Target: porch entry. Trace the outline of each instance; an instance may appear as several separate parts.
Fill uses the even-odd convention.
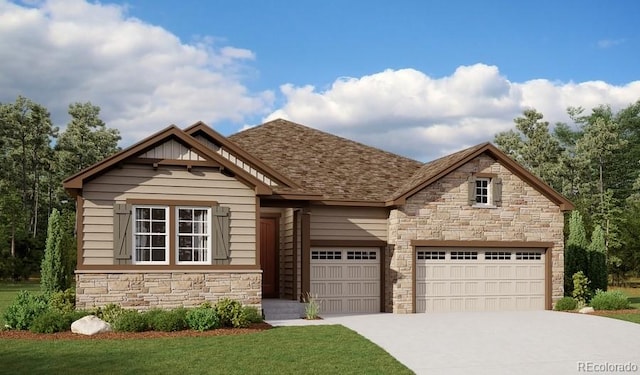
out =
[[[260,264],[263,272],[262,279],[262,298],[279,298],[278,271],[278,218],[274,217],[262,217],[260,220]]]

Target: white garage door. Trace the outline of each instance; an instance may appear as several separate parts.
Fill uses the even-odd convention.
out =
[[[416,312],[481,311],[514,310],[543,310],[545,306],[545,258],[543,249],[487,249],[418,247],[416,253]]]
[[[310,264],[311,268],[310,281],[310,287],[312,295],[317,295],[320,303],[320,313],[353,313],[380,312],[380,248],[312,248]]]

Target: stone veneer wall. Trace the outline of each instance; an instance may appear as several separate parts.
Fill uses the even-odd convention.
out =
[[[492,158],[483,155],[469,162],[423,190],[408,198],[405,205],[391,211],[389,219],[389,239],[390,247],[386,261],[389,266],[387,270],[385,291],[386,311],[398,313],[412,313],[412,280],[413,254],[411,240],[501,241],[522,241],[553,242],[552,257],[552,298],[554,302],[563,296],[564,245],[563,240],[564,218],[560,208]],[[468,204],[468,179],[472,173],[493,173],[502,179],[502,203],[500,207],[490,208],[481,208],[473,207]]]
[[[84,273],[80,272],[76,274],[76,306],[80,309],[91,308],[95,306],[102,306],[112,303],[120,305],[125,308],[132,308],[140,310],[159,308],[194,307],[206,301],[214,303],[220,298],[227,297],[239,301],[243,304],[261,308],[261,271],[187,272],[131,272],[127,271],[118,273]]]

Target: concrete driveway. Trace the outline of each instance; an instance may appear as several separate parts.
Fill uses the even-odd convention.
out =
[[[595,316],[548,311],[528,312],[497,312],[418,314],[403,315],[383,314],[336,316],[325,317],[324,323],[341,324],[357,332],[383,348],[417,374],[529,374],[640,373],[640,325],[619,320]],[[611,367],[617,365],[625,366],[624,371]]]

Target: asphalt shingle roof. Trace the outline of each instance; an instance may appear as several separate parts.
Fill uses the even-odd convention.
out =
[[[397,191],[423,167],[423,163],[337,136],[285,120],[279,119],[243,131],[230,136],[229,139],[257,158],[297,183],[307,192],[322,194],[326,200],[384,201]]]

